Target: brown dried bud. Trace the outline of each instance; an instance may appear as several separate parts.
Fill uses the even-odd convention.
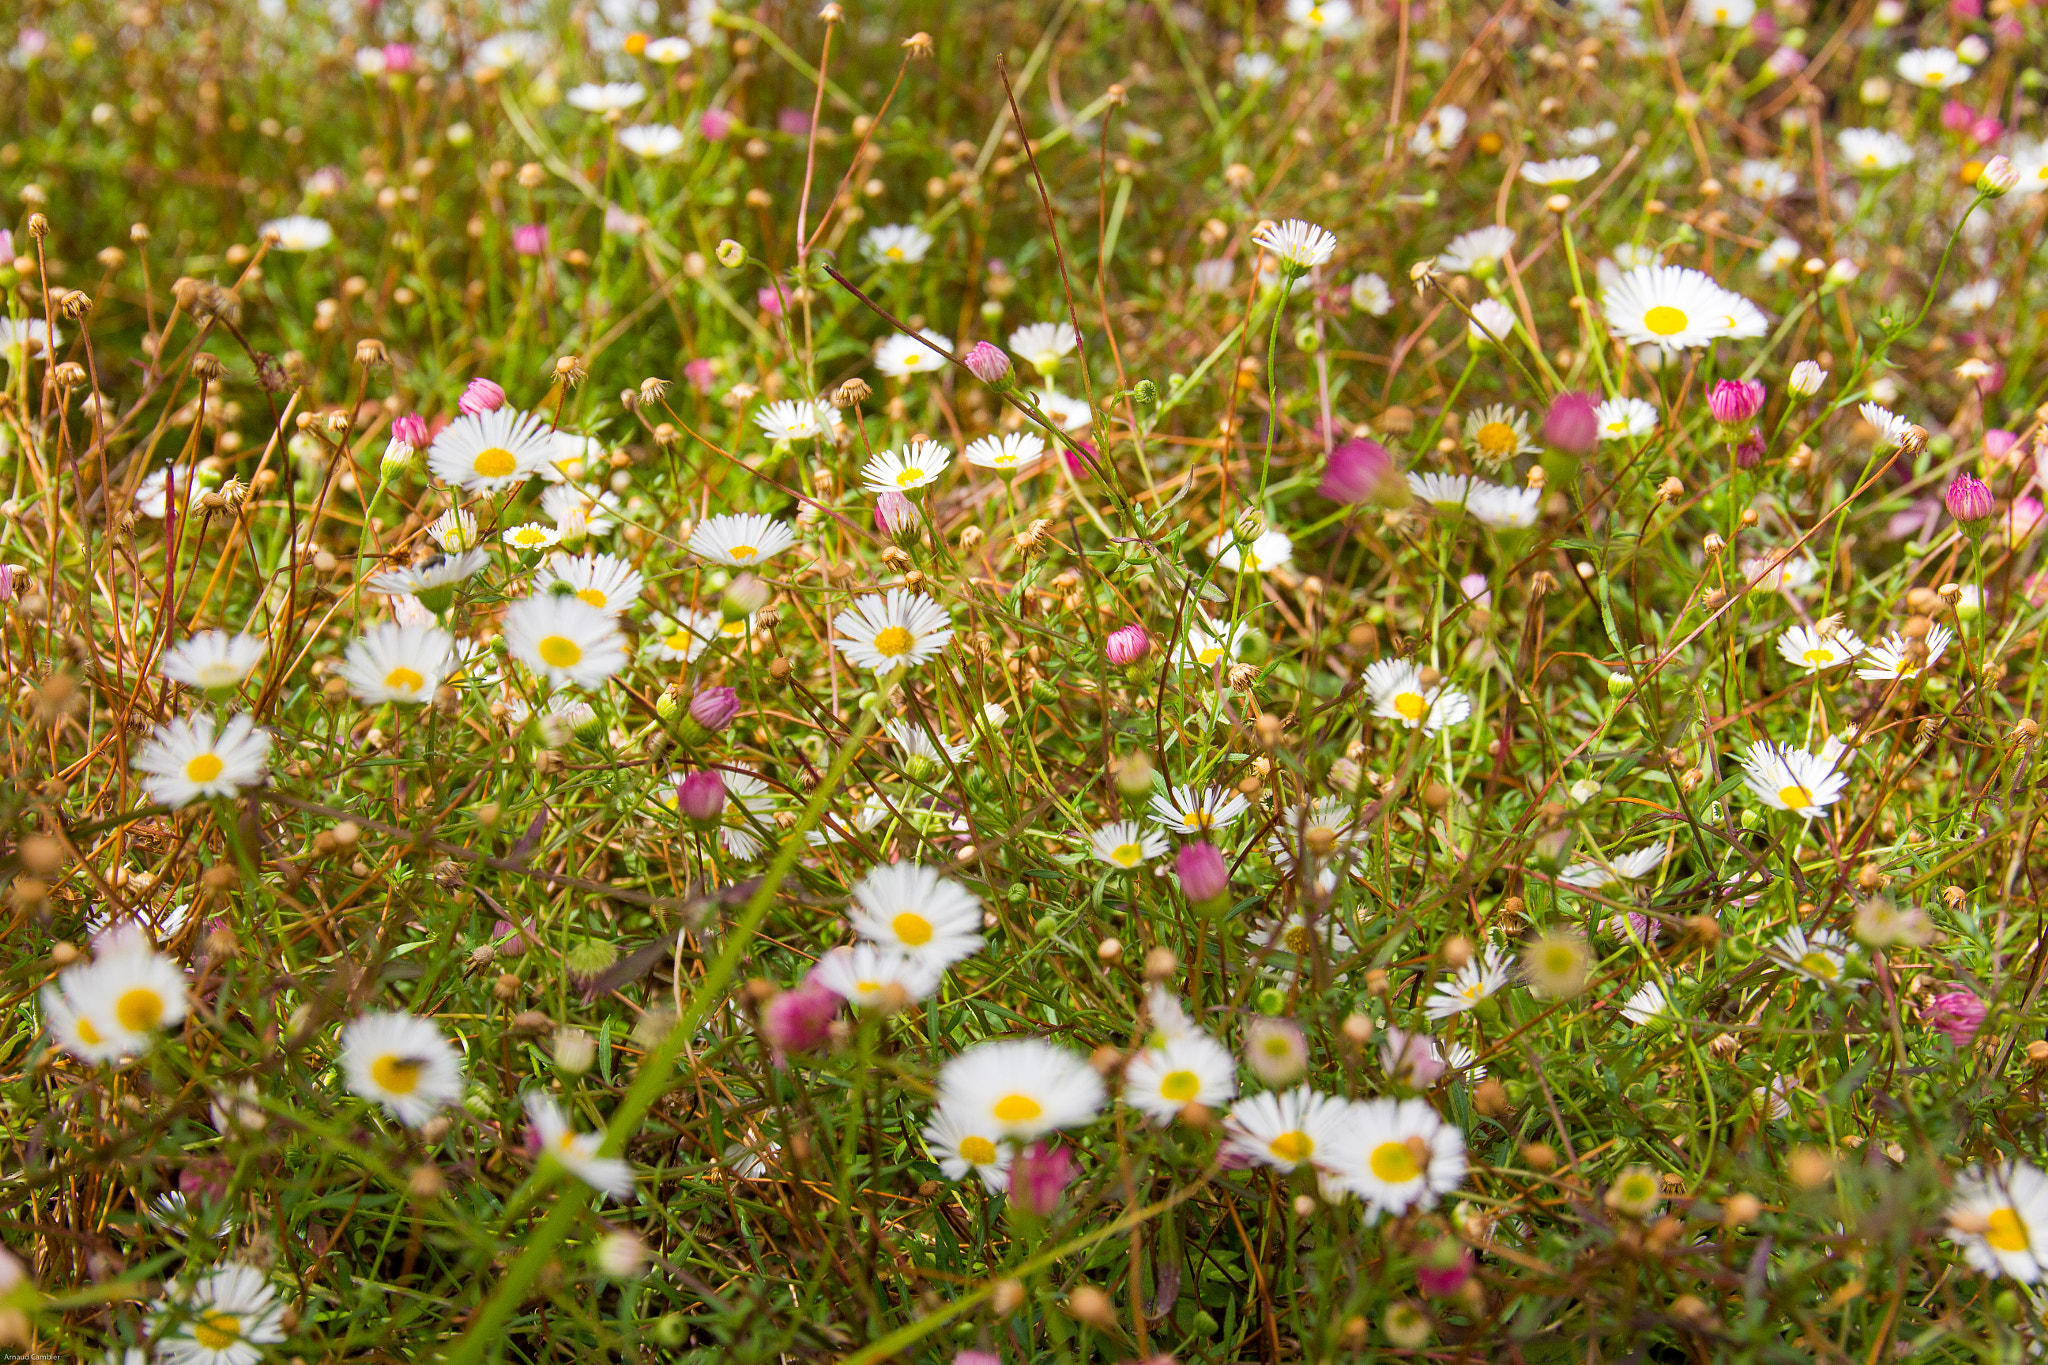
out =
[[[835,392],[835,401],[839,406],[846,407],[857,405],[872,396],[873,390],[865,380],[856,377],[847,380],[840,385]]]
[[[386,346],[380,339],[367,337],[358,341],[355,352],[356,363],[367,368],[384,367],[390,365],[390,357]]]
[[[918,31],[902,42],[900,46],[916,58],[930,58],[934,56],[935,46],[932,36],[923,31]]]

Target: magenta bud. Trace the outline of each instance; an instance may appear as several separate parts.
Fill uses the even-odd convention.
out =
[[[1001,348],[983,340],[973,346],[964,359],[964,365],[982,382],[993,385],[1003,384],[1011,374],[1011,360]]]
[[[512,235],[513,249],[521,256],[536,257],[545,253],[548,243],[548,233],[545,224],[522,224],[514,227]]]
[[[1983,448],[1987,460],[1994,461],[2001,460],[2013,450],[2018,443],[2017,433],[2004,429],[1994,428],[1986,431],[1983,438]]]
[[[18,571],[16,566],[0,561],[0,602],[13,601],[16,594],[16,580]]]
[[[1183,847],[1176,858],[1176,871],[1184,894],[1189,902],[1198,907],[1214,907],[1225,901],[1229,892],[1228,868],[1219,850],[1213,844],[1198,840]]]
[[[1066,1190],[1076,1177],[1077,1164],[1071,1152],[1063,1146],[1050,1146],[1041,1141],[1034,1143],[1017,1155],[1010,1169],[1010,1195],[1013,1209],[1039,1217],[1048,1217],[1058,1209]]]
[[[412,45],[401,43],[391,43],[382,48],[382,54],[385,71],[393,73],[409,72],[415,64],[415,53]]]
[[[1717,382],[1709,392],[1707,401],[1711,416],[1724,427],[1741,427],[1751,422],[1761,410],[1766,394],[1765,384],[1757,380],[1723,380]]]
[[[499,919],[494,922],[491,936],[492,944],[498,956],[502,957],[523,955],[527,951],[528,942],[521,928],[509,920]]]
[[[678,807],[686,817],[701,824],[708,824],[717,820],[725,807],[727,799],[725,785],[720,775],[714,771],[696,771],[686,775],[677,785]]]
[[[720,141],[729,135],[735,124],[735,116],[728,110],[720,106],[713,106],[706,109],[700,117],[700,131],[703,137],[710,141]]]
[[[1734,446],[1735,462],[1738,468],[1745,470],[1753,469],[1761,462],[1766,450],[1766,443],[1759,430],[1752,428]]]
[[[416,413],[407,413],[395,418],[391,428],[392,440],[401,441],[416,450],[428,444],[429,436],[426,421]]]
[[[1995,142],[2001,137],[2005,129],[2001,120],[1994,116],[1988,114],[1977,117],[1969,126],[1967,134],[1971,141],[1981,146]]]
[[[1151,651],[1151,641],[1149,635],[1141,625],[1135,623],[1120,628],[1110,634],[1105,643],[1106,654],[1110,662],[1120,667],[1126,667],[1142,660]]]
[[[716,367],[711,359],[699,358],[687,362],[683,368],[684,377],[698,393],[708,395],[713,391],[716,381]]]
[[[1424,1296],[1441,1298],[1454,1295],[1462,1288],[1473,1272],[1474,1259],[1469,1249],[1445,1239],[1431,1247],[1416,1268],[1417,1287]]]
[[[458,410],[465,415],[475,415],[495,410],[505,405],[507,396],[504,390],[493,381],[483,378],[475,378],[469,382],[458,401]]]
[[[1344,441],[1331,450],[1318,491],[1320,496],[1337,503],[1360,504],[1381,499],[1389,487],[1397,483],[1405,488],[1392,453],[1379,442],[1363,438]]]
[[[1940,122],[1947,131],[1960,133],[1966,131],[1978,117],[1975,111],[1959,100],[1951,99],[1943,103],[1940,113]]]
[[[1947,511],[1956,521],[1969,525],[1984,521],[1992,515],[1994,507],[1991,491],[1982,481],[1966,471],[1958,474],[1945,491],[1944,500]]]
[[[1001,1357],[997,1352],[975,1349],[963,1349],[955,1357],[952,1365],[1001,1365]]]
[[[830,1039],[830,1026],[842,1002],[838,995],[824,986],[808,979],[802,983],[777,994],[761,1007],[758,1018],[759,1030],[779,1060],[785,1053],[813,1051],[823,1047]]]
[[[1072,438],[1072,444],[1064,448],[1063,452],[1069,471],[1078,479],[1092,476],[1097,472],[1102,454],[1095,443],[1085,438]]]
[[[1955,989],[1937,995],[1923,1008],[1922,1018],[1929,1026],[1946,1036],[1959,1048],[1971,1044],[1987,1016],[1986,1004],[1971,991]]]
[[[1558,395],[1552,402],[1546,415],[1543,429],[1545,442],[1554,449],[1574,454],[1583,454],[1593,450],[1599,438],[1597,404],[1594,398],[1584,393],[1567,392]]]
[[[702,690],[692,701],[689,708],[691,718],[707,730],[715,733],[723,730],[732,722],[741,708],[735,689],[728,687],[713,687]]]
[[[874,517],[877,528],[892,539],[913,534],[919,526],[920,518],[915,505],[904,493],[889,489],[878,496],[874,510]]]

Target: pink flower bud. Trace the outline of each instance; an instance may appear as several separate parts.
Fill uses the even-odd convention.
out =
[[[692,701],[689,710],[692,718],[707,730],[715,733],[723,730],[731,723],[741,709],[736,690],[730,687],[713,687],[702,690]]]
[[[2005,131],[2003,123],[1997,117],[1987,114],[1974,119],[1966,132],[1971,141],[1980,146],[1995,142]]]
[[[720,106],[713,106],[706,109],[700,117],[700,133],[707,141],[720,141],[729,135],[736,122],[734,114]]]
[[[1987,460],[1994,461],[2001,460],[2014,449],[2018,442],[2017,433],[2004,429],[1995,428],[1985,431],[1983,438],[1983,448]]]
[[[500,957],[514,957],[522,955],[527,951],[528,942],[521,928],[509,920],[499,919],[494,922],[491,937],[492,946]]]
[[[1010,1171],[1010,1195],[1012,1207],[1019,1211],[1043,1218],[1057,1211],[1066,1190],[1076,1177],[1077,1164],[1070,1150],[1062,1146],[1050,1146],[1043,1141],[1034,1143],[1016,1156]]]
[[[1105,643],[1106,654],[1110,662],[1120,667],[1127,667],[1143,659],[1151,651],[1151,641],[1149,635],[1141,625],[1135,623],[1120,628],[1110,634]]]
[[[980,341],[973,346],[964,359],[964,365],[982,382],[993,385],[1000,384],[1009,377],[1011,370],[1011,360],[1002,349],[986,341]]]
[[[1978,116],[1975,111],[1959,100],[1951,99],[1943,103],[1940,113],[1940,122],[1947,131],[1960,133],[1966,131]]]
[[[722,778],[717,772],[705,770],[688,773],[677,785],[678,807],[687,818],[700,823],[707,824],[717,820],[723,811],[727,800],[726,790]]]
[[[1445,1238],[1430,1248],[1416,1267],[1417,1287],[1427,1297],[1448,1297],[1457,1293],[1471,1276],[1474,1268],[1474,1259],[1469,1249]]]
[[[1176,871],[1183,893],[1191,904],[1198,906],[1210,906],[1223,900],[1229,893],[1229,870],[1220,852],[1212,845],[1202,840],[1183,846],[1176,858]]]
[[[811,117],[808,110],[798,107],[786,107],[778,111],[777,120],[778,130],[786,136],[795,137],[804,137],[809,134],[811,126]]]
[[[838,995],[820,984],[807,980],[797,986],[779,993],[762,1006],[758,1018],[759,1031],[768,1042],[779,1064],[784,1053],[818,1050],[829,1041],[831,1024],[842,1002]]]
[[[757,305],[763,313],[770,317],[781,317],[784,311],[786,299],[783,290],[779,285],[757,289]]]
[[[1597,402],[1588,394],[1567,391],[1554,399],[1546,415],[1544,426],[1544,440],[1553,448],[1570,453],[1583,454],[1592,450],[1598,442]]]
[[[1085,438],[1072,438],[1072,445],[1064,448],[1065,461],[1070,471],[1077,479],[1091,477],[1096,473],[1101,459],[1101,452],[1093,442]]]
[[[1995,509],[1990,489],[1979,479],[1966,471],[1958,474],[1946,490],[1944,500],[1947,511],[1957,521],[1966,524],[1975,524],[1988,519]]]
[[[974,1349],[966,1349],[959,1352],[954,1359],[953,1365],[1001,1365],[1001,1357],[997,1352]]]
[[[0,561],[0,602],[14,601],[16,579],[19,571],[16,566]]]
[[[921,521],[914,503],[903,493],[889,489],[879,495],[874,508],[874,518],[878,529],[893,539],[914,532]]]
[[[1389,1027],[1382,1033],[1381,1058],[1383,1067],[1390,1078],[1417,1090],[1427,1090],[1444,1074],[1445,1065],[1429,1036]]]
[[[403,442],[410,447],[417,449],[427,444],[429,439],[428,429],[424,419],[415,413],[406,413],[394,419],[391,429],[391,439]]]
[[[401,43],[393,43],[385,46],[381,51],[386,72],[395,73],[409,72],[415,64],[415,53],[412,45]]]
[[[1343,441],[1330,451],[1323,478],[1317,490],[1320,496],[1338,503],[1359,504],[1380,499],[1391,486],[1402,481],[1392,453],[1378,441],[1360,438]]]
[[[1932,1028],[1946,1036],[1959,1048],[1971,1044],[1987,1016],[1987,1006],[1971,991],[1956,989],[1936,995],[1922,1010],[1922,1020]]]
[[[1757,380],[1720,380],[1713,386],[1708,395],[1709,410],[1715,421],[1726,427],[1739,427],[1749,424],[1761,410],[1766,394],[1765,384]]]
[[[505,404],[507,396],[504,390],[493,381],[483,378],[475,378],[470,381],[458,401],[458,410],[465,415],[476,415],[498,409]]]
[[[1974,22],[1982,19],[1984,12],[1983,0],[1950,0],[1950,13],[1957,19],[1967,22]]]
[[[513,248],[519,256],[536,257],[544,254],[548,244],[548,233],[545,224],[523,224],[514,227],[512,235]]]
[[[698,393],[709,395],[714,389],[716,377],[716,368],[712,360],[704,357],[688,361],[683,368],[684,377]]]
[[[1803,70],[1807,62],[1806,56],[1795,48],[1781,45],[1772,52],[1765,62],[1765,67],[1768,73],[1777,79],[1787,79]]]
[[[1752,428],[1735,445],[1734,453],[1737,467],[1746,470],[1755,468],[1761,462],[1766,451],[1766,443],[1759,430]]]

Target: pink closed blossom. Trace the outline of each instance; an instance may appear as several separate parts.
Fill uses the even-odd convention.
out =
[[[1444,1298],[1456,1294],[1471,1276],[1476,1265],[1470,1249],[1446,1239],[1432,1246],[1416,1267],[1417,1288],[1426,1297]]]
[[[1716,422],[1727,427],[1741,427],[1751,422],[1761,410],[1766,396],[1765,384],[1758,380],[1722,380],[1715,383],[1709,391],[1707,399],[1709,410]]]
[[[831,1024],[842,1002],[837,994],[822,985],[808,979],[803,983],[777,994],[762,1006],[758,1018],[759,1031],[769,1043],[779,1066],[785,1054],[819,1050],[829,1041]]]
[[[458,410],[465,415],[473,416],[496,410],[506,404],[507,396],[501,386],[488,379],[479,377],[469,381],[458,401]]]
[[[1149,635],[1141,625],[1134,623],[1120,628],[1110,634],[1105,643],[1105,651],[1110,662],[1120,667],[1127,667],[1142,660],[1151,651],[1151,641]]]
[[[536,257],[545,254],[548,244],[548,232],[546,224],[520,224],[514,227],[512,237],[514,252],[521,256]]]
[[[1010,1201],[1014,1209],[1041,1218],[1048,1217],[1057,1211],[1066,1191],[1077,1175],[1077,1164],[1071,1151],[1063,1146],[1051,1146],[1040,1140],[1017,1154],[1010,1171]]]
[[[698,393],[708,395],[714,390],[716,379],[716,365],[710,358],[697,358],[686,363],[683,368],[684,378]]]
[[[405,413],[394,419],[391,429],[391,438],[395,441],[400,441],[416,450],[428,443],[429,435],[425,420],[416,413]]]
[[[415,64],[415,50],[410,44],[400,43],[391,43],[382,48],[382,55],[385,71],[389,73],[402,73],[411,71]]]
[[[704,111],[699,120],[700,134],[708,141],[721,141],[730,134],[736,122],[735,116],[728,110],[720,106],[711,106]]]
[[[889,489],[877,497],[874,513],[877,528],[892,538],[914,532],[920,523],[920,516],[914,503],[903,493]]]
[[[1932,1028],[1946,1036],[1958,1048],[1967,1046],[1974,1040],[1988,1013],[1985,1003],[1972,992],[1958,988],[1936,995],[1922,1010],[1922,1020]]]
[[[1995,508],[1990,488],[1971,473],[1964,471],[1957,474],[1944,494],[1944,503],[1951,517],[1967,525],[1973,525],[1989,518]]]
[[[987,341],[980,341],[973,346],[965,357],[963,362],[975,377],[988,384],[998,384],[1007,379],[1011,371],[1010,357],[1000,348]]]

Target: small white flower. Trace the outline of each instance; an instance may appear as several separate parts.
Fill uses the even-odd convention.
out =
[[[1466,1142],[1460,1129],[1444,1120],[1426,1100],[1382,1098],[1352,1103],[1343,1133],[1330,1156],[1330,1165],[1337,1183],[1366,1202],[1369,1216],[1405,1214],[1411,1210],[1433,1208],[1439,1198],[1462,1184],[1467,1170]]]
[[[566,101],[572,108],[591,113],[607,113],[626,110],[645,101],[647,93],[645,87],[638,82],[581,83],[567,92]]]
[[[628,656],[624,638],[612,616],[574,596],[540,593],[514,603],[501,620],[502,636],[511,655],[551,687],[599,687],[628,663]]]
[[[824,954],[813,969],[810,978],[850,1003],[861,1008],[882,1008],[919,1001],[931,995],[938,987],[944,968],[892,947],[866,942],[851,946],[836,948]]]
[[[1070,325],[1057,322],[1030,323],[1012,332],[1008,340],[1008,349],[1020,358],[1030,363],[1045,377],[1056,372],[1060,359],[1073,352],[1077,346],[1076,334]]]
[[[1838,132],[1837,137],[1847,168],[1854,174],[1882,174],[1899,169],[1910,163],[1914,157],[1912,146],[1894,132],[1870,128],[1845,128]]]
[[[940,1108],[960,1114],[965,1122],[993,1127],[998,1138],[1027,1141],[1058,1129],[1081,1126],[1092,1120],[1106,1097],[1101,1079],[1083,1057],[1047,1040],[1029,1038],[981,1043],[967,1049],[947,1063],[937,1078]]]
[[[147,775],[143,781],[154,800],[175,810],[203,797],[232,797],[239,789],[258,785],[264,780],[271,741],[270,732],[256,726],[248,715],[234,714],[217,730],[213,716],[202,712],[161,724],[134,757],[133,766]]]
[[[151,1332],[157,1336],[156,1355],[168,1365],[253,1365],[261,1359],[264,1347],[285,1339],[284,1305],[280,1303],[263,1270],[233,1261],[222,1263],[190,1286],[173,1284],[165,1302],[152,1311]]]
[[[1502,344],[1513,336],[1518,320],[1512,308],[1502,301],[1489,298],[1478,301],[1472,308],[1467,330],[1468,344],[1477,347]]]
[[[448,633],[433,625],[406,626],[386,623],[373,627],[349,646],[340,672],[357,700],[372,705],[384,702],[419,704],[431,702],[454,662],[454,640]]]
[[[1350,287],[1350,303],[1353,308],[1374,317],[1385,316],[1392,309],[1394,300],[1387,281],[1376,272],[1368,272],[1354,278]]]
[[[573,556],[558,552],[550,557],[534,579],[534,593],[571,597],[612,617],[620,616],[637,600],[644,586],[643,576],[627,562],[613,555],[604,553]]]
[[[2048,1174],[2024,1161],[2010,1161],[1989,1171],[1973,1166],[1957,1177],[1951,1215],[1952,1227],[1947,1236],[1960,1247],[1971,1266],[1987,1276],[2009,1275],[2025,1284],[2038,1281],[2048,1263]]]
[[[1431,1020],[1442,1020],[1470,1010],[1503,988],[1510,978],[1510,965],[1506,952],[1495,946],[1489,946],[1458,969],[1450,981],[1439,983],[1425,1005],[1425,1012]]]
[[[1655,405],[1643,399],[1631,397],[1618,397],[1602,401],[1595,410],[1599,439],[1603,441],[1635,439],[1654,433],[1659,423],[1659,413]]]
[[[885,338],[876,345],[875,367],[887,377],[900,378],[943,370],[952,351],[951,339],[927,328],[915,338],[898,333]]]
[[[460,1103],[463,1090],[463,1064],[461,1055],[432,1021],[404,1012],[371,1012],[358,1017],[340,1035],[340,1063],[347,1087],[356,1095],[380,1105],[408,1127],[421,1127],[443,1107]]]
[[[1385,659],[1368,666],[1362,677],[1362,684],[1376,716],[1392,720],[1409,728],[1421,728],[1431,735],[1462,722],[1471,714],[1471,698],[1461,691],[1436,685],[1425,686],[1416,667],[1405,660]]]
[[[1778,639],[1778,650],[1787,661],[1809,673],[1817,673],[1848,662],[1864,650],[1865,644],[1852,632],[1839,628],[1825,636],[1812,627],[1800,624],[1788,628]]]
[[[1169,1123],[1192,1103],[1211,1109],[1220,1108],[1237,1096],[1235,1057],[1219,1043],[1200,1032],[1187,1029],[1135,1054],[1125,1066],[1123,1101],[1147,1115],[1157,1126]]]
[[[331,225],[324,220],[306,215],[291,215],[264,223],[259,230],[259,238],[274,238],[273,249],[282,252],[311,252],[332,244],[334,234]]]
[[[265,658],[267,649],[263,641],[249,635],[208,630],[200,632],[163,653],[158,660],[158,672],[173,681],[206,691],[226,691],[239,687]]]
[[[637,1198],[631,1165],[622,1158],[602,1156],[603,1133],[579,1133],[572,1128],[566,1115],[551,1097],[540,1091],[528,1091],[522,1101],[544,1156],[553,1158],[579,1180],[597,1190],[628,1203]]]
[[[999,1193],[1008,1190],[1013,1148],[1003,1140],[1000,1125],[992,1121],[974,1123],[955,1110],[941,1105],[921,1132],[928,1150],[949,1181],[963,1180],[971,1172],[978,1175],[987,1190]]]
[[[885,450],[874,455],[862,468],[861,475],[865,487],[872,493],[896,492],[904,493],[933,483],[951,463],[953,453],[950,448],[937,442],[917,440],[898,450]]]
[[[1911,679],[1937,663],[1955,637],[1953,630],[1943,625],[1935,625],[1924,639],[1924,662],[1907,636],[1895,634],[1867,647],[1865,664],[1856,671],[1860,679],[1878,681]]]
[[[690,552],[711,562],[738,567],[749,567],[762,562],[794,544],[795,534],[787,524],[762,514],[721,514],[707,518],[694,529],[688,544]]]
[[[1772,944],[1770,955],[1799,975],[1831,987],[1842,986],[1847,960],[1848,940],[1840,933],[1830,929],[1818,929],[1810,934],[1794,925],[1780,935]]]
[[[1227,1149],[1257,1162],[1287,1172],[1304,1163],[1327,1166],[1337,1154],[1338,1144],[1351,1125],[1348,1102],[1302,1086],[1282,1093],[1265,1092],[1244,1098],[1235,1103],[1222,1123]]]
[[[1222,789],[1183,785],[1170,787],[1166,792],[1155,793],[1149,804],[1153,820],[1178,833],[1206,835],[1215,830],[1227,827],[1238,819],[1248,807],[1248,800],[1240,794]]]
[[[1956,50],[1943,47],[1931,47],[1908,51],[1898,57],[1895,68],[1900,77],[1913,85],[1930,89],[1948,89],[1965,83],[1973,73],[1973,69],[1963,62]]]
[[[826,403],[783,400],[763,405],[752,414],[752,420],[770,439],[793,441],[814,439],[829,433],[838,422],[837,415]]]
[[[1776,162],[1750,158],[1739,164],[1732,178],[1736,189],[1747,197],[1764,202],[1772,202],[1792,193],[1798,186],[1797,175],[1788,168]]]
[[[1284,268],[1295,271],[1303,271],[1325,264],[1334,253],[1337,243],[1335,236],[1317,225],[1298,219],[1289,219],[1282,223],[1263,225],[1253,236],[1254,243],[1275,255]]]
[[[647,159],[659,159],[671,156],[683,147],[685,139],[681,129],[669,124],[646,124],[629,126],[618,130],[617,137],[618,144],[635,155]]]
[[[963,454],[968,463],[978,467],[995,469],[1005,474],[1027,471],[1048,453],[1043,438],[1029,430],[1000,435],[992,434],[981,437],[967,445]]]
[[[458,416],[434,437],[428,451],[428,468],[436,478],[472,493],[493,493],[524,482],[552,462],[555,447],[552,434],[542,418],[505,406],[491,411]]]
[[[1122,870],[1133,870],[1166,854],[1170,847],[1164,835],[1148,829],[1138,821],[1115,821],[1100,826],[1089,835],[1090,852],[1098,861]]]
[[[1269,529],[1252,539],[1248,545],[1241,545],[1231,531],[1220,532],[1208,542],[1206,550],[1222,569],[1238,572],[1270,573],[1286,567],[1292,560],[1292,540],[1279,529]]]
[[[1484,277],[1493,274],[1514,246],[1516,234],[1513,229],[1503,226],[1490,226],[1469,231],[1456,236],[1436,258],[1436,267],[1446,272]]]
[[[1822,815],[1826,806],[1838,800],[1847,787],[1847,777],[1836,769],[1846,750],[1840,741],[1830,736],[1816,754],[1766,741],[1753,745],[1741,759],[1745,783],[1766,805],[1811,819]]]
[[[1467,509],[1476,520],[1494,529],[1520,529],[1534,526],[1539,517],[1542,495],[1538,489],[1526,486],[1506,487],[1475,481],[1467,502]]]
[[[848,917],[855,934],[884,947],[892,948],[930,966],[942,969],[976,952],[982,944],[982,902],[962,884],[939,874],[938,870],[914,863],[901,862],[876,866],[851,888],[852,905]]]
[[[1645,1025],[1654,1020],[1673,1017],[1674,1012],[1660,983],[1652,980],[1635,991],[1622,1005],[1621,1012],[1630,1023],[1638,1026]]]
[[[901,588],[891,588],[886,595],[865,594],[834,618],[834,646],[855,666],[879,672],[921,665],[941,653],[954,634],[947,610],[927,596]]]
[[[863,236],[861,247],[863,254],[871,260],[887,264],[913,264],[923,260],[934,242],[932,235],[919,227],[907,225],[888,225],[872,228]]]
[[[1740,28],[1748,26],[1755,16],[1756,6],[1753,0],[1691,0],[1689,11],[1697,23],[1711,27]]]
[[[1518,173],[1522,179],[1538,186],[1555,188],[1583,181],[1597,172],[1601,166],[1600,157],[1593,155],[1581,155],[1573,157],[1522,163]]]

